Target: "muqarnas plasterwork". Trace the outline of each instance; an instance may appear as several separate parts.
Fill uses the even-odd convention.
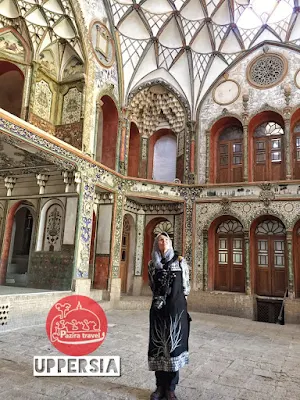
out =
[[[68,92],[64,97],[63,109],[62,118],[62,124],[69,124],[80,121],[81,113],[82,93],[76,88],[71,88]]]
[[[48,84],[48,83],[43,80],[42,80],[38,82],[37,81],[34,100],[33,112],[41,118],[46,120],[49,121],[50,119],[51,112],[52,98],[53,95]]]

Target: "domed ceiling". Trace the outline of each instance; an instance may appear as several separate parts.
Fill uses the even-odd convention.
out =
[[[67,65],[72,57],[79,64],[83,62],[84,58],[83,51],[76,22],[74,13],[69,0],[0,0],[0,28],[14,28],[33,50],[33,59],[37,61],[49,57],[46,52],[51,53],[51,62],[60,65]],[[9,37],[1,30],[0,43],[4,44],[0,48],[4,51],[13,53],[13,48],[21,45],[19,38],[12,33]],[[57,79],[61,78],[57,73]]]
[[[298,0],[119,0],[106,0],[109,14],[119,37],[124,74],[124,91],[127,96],[136,85],[144,81],[161,78],[169,82],[186,97],[190,104],[194,114],[198,106],[208,89],[223,71],[239,58],[243,56],[252,49],[266,42],[279,44],[288,43],[298,49],[300,42],[300,21]]]

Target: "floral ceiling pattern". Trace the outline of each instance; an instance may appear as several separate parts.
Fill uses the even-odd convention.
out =
[[[189,102],[194,113],[207,92],[216,79],[235,61],[242,57],[252,49],[265,43],[288,44],[293,47],[299,48],[300,40],[300,7],[297,0],[158,0],[106,0],[107,9],[118,36],[122,55],[125,95],[129,95],[131,90],[145,81],[159,79],[164,79],[176,87]]]

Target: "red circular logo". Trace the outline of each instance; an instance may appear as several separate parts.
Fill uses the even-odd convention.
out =
[[[103,342],[107,333],[107,319],[103,310],[99,304],[89,297],[78,295],[66,296],[53,305],[48,315],[46,323],[46,329],[50,342],[61,352],[67,355],[74,356],[82,356],[87,355],[95,351]]]

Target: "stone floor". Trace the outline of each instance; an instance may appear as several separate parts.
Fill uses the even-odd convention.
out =
[[[261,323],[229,317],[204,314],[191,313],[192,321],[190,344],[190,365],[183,368],[180,373],[181,377],[177,392],[179,400],[280,400],[278,399],[300,400],[300,326],[292,325],[281,326]],[[106,312],[109,324],[108,337],[94,355],[120,355],[122,362],[122,376],[115,378],[34,378],[32,368],[33,355],[59,355],[49,343],[43,326],[11,331],[0,334],[0,384],[1,398],[8,400],[46,399],[117,400],[148,399],[154,386],[154,373],[147,370],[148,311],[118,311],[114,310]]]

